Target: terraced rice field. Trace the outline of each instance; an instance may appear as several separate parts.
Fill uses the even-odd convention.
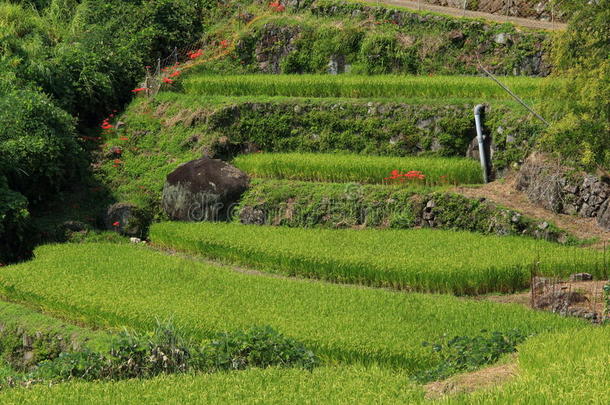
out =
[[[384,157],[347,154],[278,153],[261,153],[238,156],[233,162],[240,169],[255,177],[311,181],[346,182],[398,184],[416,186],[430,186],[456,184],[474,184],[482,182],[482,172],[479,163],[475,160],[463,158],[403,157]]]
[[[479,294],[491,292],[511,292],[528,287],[531,272],[534,267],[545,274],[566,276],[583,270],[601,277],[605,271],[603,253],[564,246],[548,242],[519,237],[492,237],[472,233],[424,229],[408,230],[338,230],[251,226],[234,224],[196,223],[163,223],[154,225],[151,230],[151,239],[157,246],[181,250],[215,259],[225,260],[293,276],[311,277],[345,283],[353,283],[429,292],[445,292],[457,294]]]
[[[478,333],[482,329],[495,330],[520,329],[527,333],[555,330],[585,324],[576,320],[565,320],[548,313],[533,312],[521,307],[471,301],[443,295],[407,294],[299,280],[294,280],[239,273],[231,269],[170,256],[143,248],[127,245],[93,244],[39,247],[35,261],[9,267],[0,273],[0,293],[11,300],[29,302],[68,319],[94,326],[122,327],[126,326],[141,330],[153,330],[157,319],[173,318],[176,324],[190,336],[203,338],[210,337],[220,331],[246,328],[255,325],[269,325],[306,343],[328,362],[372,364],[378,363],[412,372],[433,365],[437,360],[430,349],[421,347],[422,342],[436,338],[445,333],[466,335]]]
[[[416,98],[435,99],[458,98],[478,98],[483,102],[487,100],[511,100],[510,96],[490,79],[483,77],[461,76],[414,76],[402,75],[358,76],[342,75],[338,76],[328,75],[260,75],[219,76],[215,75],[196,75],[185,78],[182,85],[185,93],[209,96],[282,96],[305,97],[362,98]],[[532,99],[540,97],[538,89],[543,79],[526,77],[502,77],[501,81],[507,85],[524,99]]]
[[[80,245],[47,246],[39,248],[34,261],[5,268],[0,274],[0,290],[3,296],[31,304],[85,325],[116,327],[129,326],[143,331],[154,328],[157,318],[172,317],[178,326],[192,337],[204,338],[222,330],[268,324],[288,335],[297,337],[322,356],[324,364],[312,372],[296,369],[252,369],[246,371],[159,377],[151,380],[133,380],[111,383],[71,382],[50,387],[42,385],[29,389],[4,390],[0,395],[1,403],[65,403],[78,399],[78,403],[97,403],[111,397],[114,403],[209,402],[279,403],[294,402],[368,403],[378,401],[389,403],[424,403],[424,387],[409,380],[413,373],[439,361],[430,349],[422,347],[421,342],[434,340],[442,335],[472,335],[482,330],[506,330],[517,328],[527,333],[543,333],[520,346],[518,362],[521,372],[513,381],[492,390],[450,398],[449,403],[529,403],[553,395],[557,403],[594,403],[604,392],[609,370],[605,366],[610,355],[606,344],[609,328],[593,328],[578,320],[561,318],[549,313],[535,312],[519,306],[467,300],[449,296],[409,294],[299,280],[281,279],[237,272],[232,269],[169,256],[145,248],[123,245],[93,243]]]

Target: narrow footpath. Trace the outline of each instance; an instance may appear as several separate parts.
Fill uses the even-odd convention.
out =
[[[422,1],[400,0],[360,0],[366,3],[375,4],[383,4],[391,6],[396,6],[403,7],[415,10],[429,11],[459,17],[479,18],[502,23],[508,22],[523,27],[535,29],[552,30],[563,30],[568,26],[565,23],[553,22],[494,14],[476,11],[466,10],[429,4]]]

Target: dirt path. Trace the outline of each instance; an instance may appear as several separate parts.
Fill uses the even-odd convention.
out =
[[[451,377],[445,380],[433,382],[425,385],[426,395],[426,399],[431,400],[440,399],[444,397],[460,394],[471,393],[478,390],[491,387],[499,386],[508,382],[518,375],[518,367],[514,362],[517,356],[513,356],[513,362],[501,365],[488,367],[472,372],[466,373]]]
[[[454,8],[434,5],[422,2],[406,0],[361,0],[367,3],[376,4],[383,4],[393,6],[398,6],[416,10],[421,10],[430,11],[453,16],[461,17],[480,18],[501,23],[509,22],[513,24],[528,28],[550,30],[564,30],[568,25],[564,23],[548,22],[531,19],[506,16],[482,12],[465,10]]]
[[[459,187],[455,189],[456,192],[470,198],[484,198],[504,207],[515,210],[527,215],[550,222],[582,239],[590,239],[595,238],[596,242],[592,247],[602,248],[606,245],[610,246],[610,232],[607,232],[598,226],[594,218],[585,218],[562,214],[556,214],[541,207],[533,203],[522,193],[516,190],[515,185],[515,180],[513,176],[507,176],[504,180],[493,182],[478,188],[473,188]]]

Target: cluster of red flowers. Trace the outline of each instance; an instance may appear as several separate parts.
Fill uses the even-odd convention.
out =
[[[192,60],[198,59],[198,58],[202,56],[204,52],[202,49],[198,49],[197,51],[191,51],[187,53],[187,56]]]
[[[221,47],[226,49],[229,45],[229,41],[225,39],[225,40],[220,41],[220,45]]]
[[[393,170],[390,174],[390,176],[385,178],[385,180],[398,180],[402,181],[407,180],[425,180],[426,176],[420,171],[410,171],[405,173],[401,173],[401,172],[397,170]]]
[[[142,88],[137,88],[132,90],[131,92],[135,94],[137,94],[141,92],[145,92],[149,89],[145,87],[140,87]]]
[[[278,12],[282,12],[285,10],[285,6],[278,0],[279,1],[276,1],[269,3],[269,7],[273,9],[274,11]]]
[[[117,228],[120,227],[120,222],[117,221],[112,224],[113,226],[113,227]]]
[[[124,163],[119,159],[115,159],[113,162],[113,167],[118,167],[122,164]]]
[[[173,84],[174,80],[166,77],[164,78],[163,79],[163,83],[168,84]]]
[[[107,118],[102,122],[101,127],[103,130],[108,131],[114,128],[114,126],[113,125],[109,123],[110,118]],[[112,114],[111,118],[113,116]]]

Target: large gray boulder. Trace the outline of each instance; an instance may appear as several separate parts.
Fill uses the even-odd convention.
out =
[[[165,212],[172,220],[187,221],[209,221],[224,220],[230,217],[242,195],[247,190],[249,183],[249,178],[245,173],[223,161],[217,159],[201,158],[182,165],[168,175],[163,191],[162,206]]]

